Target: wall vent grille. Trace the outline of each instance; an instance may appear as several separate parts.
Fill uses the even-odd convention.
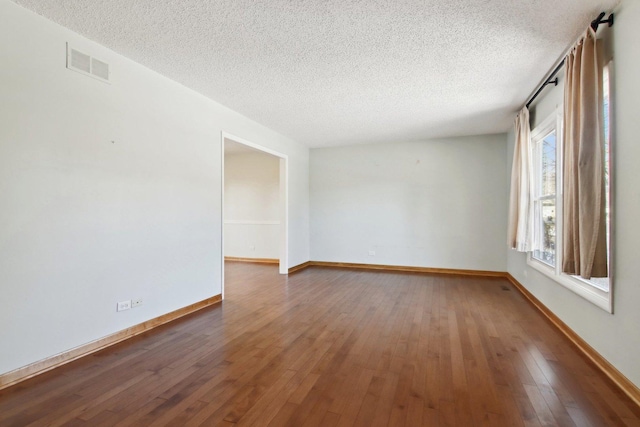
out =
[[[71,49],[71,57],[70,66],[75,69],[86,73],[90,73],[91,69],[91,57],[78,51],[74,49]]]
[[[109,64],[105,62],[92,57],[89,55],[67,45],[67,68],[108,83],[110,82],[110,69]]]
[[[95,76],[108,81],[109,79],[109,64],[91,57],[91,73]]]

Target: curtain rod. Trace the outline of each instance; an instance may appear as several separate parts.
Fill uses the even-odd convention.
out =
[[[531,105],[538,96],[546,86],[552,84],[557,86],[559,82],[558,77],[556,77],[557,73],[561,70],[565,63],[564,57],[560,62],[554,69],[544,82],[536,91],[530,99],[526,104],[527,109]],[[591,22],[590,26],[596,32],[601,24],[607,23],[609,27],[613,26],[614,22],[614,15],[612,12],[607,19],[603,19],[607,12],[601,12],[597,18]]]

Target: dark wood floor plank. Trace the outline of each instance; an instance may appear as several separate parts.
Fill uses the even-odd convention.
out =
[[[587,360],[506,281],[501,279],[312,268],[287,277],[278,274],[276,266],[227,262],[225,301],[0,392],[0,427],[9,426],[209,426],[429,426],[640,426],[640,410]]]
[[[149,370],[128,379],[122,379],[120,383],[112,384],[107,388],[84,395],[81,398],[63,406],[60,406],[46,415],[55,420],[48,425],[51,427],[56,427],[62,425],[71,420],[79,416],[88,410],[117,395],[122,393],[126,393],[127,389],[133,387],[153,374]],[[40,419],[26,426],[32,427],[37,427],[40,423]]]
[[[361,369],[356,386],[352,394],[345,399],[346,405],[341,412],[341,417],[338,426],[341,427],[346,427],[353,426],[357,418],[374,376],[374,371],[367,369]]]
[[[293,392],[300,386],[305,379],[299,372],[293,371],[288,371],[283,375],[274,383],[270,389],[266,391],[261,399],[247,411],[237,424],[238,427],[247,426],[264,426],[268,425],[278,412],[288,401]]]
[[[285,426],[298,410],[298,405],[288,402],[278,411],[276,415],[268,425],[268,427],[280,427]]]

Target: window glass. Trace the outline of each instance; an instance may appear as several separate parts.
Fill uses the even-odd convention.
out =
[[[533,257],[551,266],[556,266],[556,236],[557,232],[556,219],[556,132],[555,129],[541,139],[534,141],[537,155],[536,166],[537,197],[534,204],[535,214],[535,223],[534,228],[537,242]]]

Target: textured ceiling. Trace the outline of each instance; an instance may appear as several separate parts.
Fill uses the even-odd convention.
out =
[[[273,129],[311,147],[333,145],[420,140],[425,138],[503,132],[509,127],[513,117],[550,68],[600,11],[609,10],[619,1],[615,0],[216,0],[12,0]]]

